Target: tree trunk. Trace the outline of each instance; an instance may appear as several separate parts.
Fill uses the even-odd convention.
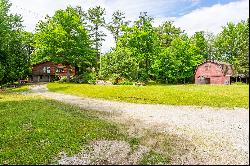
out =
[[[75,75],[79,75],[79,68],[76,64],[75,67]]]
[[[96,44],[95,42],[96,56],[96,72],[100,71],[99,70],[99,50],[98,43],[99,45],[98,40],[98,25],[95,25],[95,30],[96,28],[95,35],[95,40]]]

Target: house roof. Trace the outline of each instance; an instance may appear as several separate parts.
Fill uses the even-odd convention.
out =
[[[32,65],[32,66],[36,66],[47,62],[51,62],[47,60],[44,61],[40,62]]]

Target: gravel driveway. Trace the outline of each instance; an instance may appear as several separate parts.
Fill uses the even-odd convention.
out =
[[[194,155],[190,154],[183,156],[177,156],[175,164],[249,164],[249,109],[235,108],[236,109],[215,108],[205,107],[183,106],[154,105],[150,104],[138,104],[128,103],[86,98],[52,92],[48,92],[46,85],[37,85],[32,87],[31,92],[36,95],[41,95],[48,98],[79,106],[84,109],[91,110],[104,111],[112,113],[118,113],[120,119],[129,120],[133,119],[140,122],[143,126],[147,126],[148,128],[157,126],[157,131],[169,133],[184,137],[192,142],[196,145],[192,152]],[[199,155],[203,158],[198,160],[194,156]]]

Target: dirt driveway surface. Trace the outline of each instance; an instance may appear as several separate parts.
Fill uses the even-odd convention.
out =
[[[172,164],[249,164],[249,110],[241,108],[230,109],[222,108],[199,107],[189,106],[174,106],[162,105],[142,104],[138,104],[119,102],[96,99],[86,98],[63,94],[59,93],[49,92],[45,85],[34,85],[31,90],[33,95],[40,95],[52,99],[79,106],[84,109],[110,112],[112,114],[116,114],[117,117],[126,121],[133,120],[140,124],[142,126],[148,128],[153,128],[158,131],[169,134],[174,134],[183,137],[193,143],[195,146],[189,153],[182,156],[176,156],[175,162],[174,160]]]

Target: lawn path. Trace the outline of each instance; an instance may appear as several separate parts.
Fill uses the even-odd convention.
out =
[[[193,151],[198,154],[203,155],[202,164],[248,164],[249,156],[249,110],[241,108],[234,109],[218,108],[186,106],[172,106],[164,105],[142,104],[127,103],[80,97],[58,93],[48,91],[45,83],[44,85],[34,85],[31,90],[32,94],[37,95],[41,95],[47,98],[53,99],[67,103],[79,106],[84,109],[89,110],[105,111],[116,114],[120,119],[127,120],[132,120],[139,121],[142,126],[151,127],[157,126],[157,130],[168,133],[178,135],[185,137],[198,146]],[[185,160],[189,160],[188,164],[199,164],[192,156],[186,157],[184,159],[179,156],[179,160],[185,165]],[[203,156],[205,155],[210,157]]]

